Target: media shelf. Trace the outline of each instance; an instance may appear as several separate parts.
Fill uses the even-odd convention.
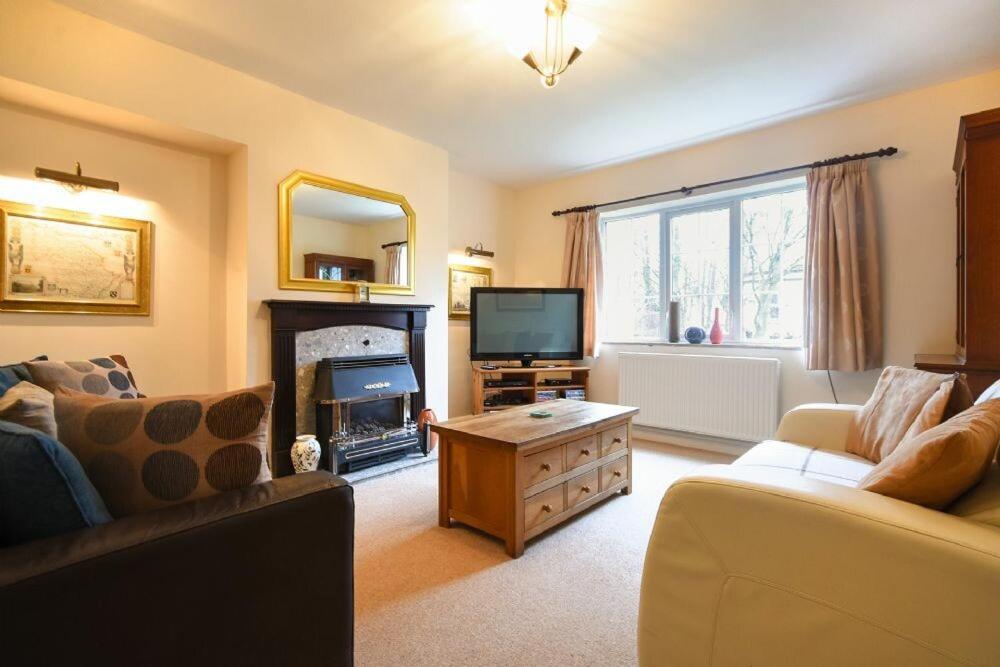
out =
[[[480,414],[508,409],[520,405],[538,402],[538,391],[555,391],[558,398],[565,398],[567,390],[577,392],[582,389],[584,399],[589,399],[588,388],[590,367],[563,365],[529,367],[513,366],[509,367],[501,366],[494,369],[486,370],[479,365],[473,363],[473,406],[474,414]],[[485,386],[486,380],[505,380],[522,379],[527,381],[526,386],[489,387]],[[568,380],[570,384],[549,385],[543,384],[546,378]],[[498,404],[487,405],[487,399],[500,396]]]

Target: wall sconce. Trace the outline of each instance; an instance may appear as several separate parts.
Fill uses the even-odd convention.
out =
[[[115,191],[119,192],[119,183],[115,181],[100,179],[83,175],[80,163],[75,162],[75,173],[65,172],[39,167],[35,167],[35,177],[42,179],[58,182],[68,189],[74,192],[79,192],[86,188]]]
[[[465,253],[467,257],[480,256],[492,258],[496,254],[492,251],[485,250],[482,243],[478,243],[474,246],[466,246]]]

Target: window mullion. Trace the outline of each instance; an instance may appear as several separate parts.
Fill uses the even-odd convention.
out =
[[[729,299],[730,316],[729,321],[729,338],[734,341],[743,341],[742,314],[742,268],[741,263],[742,253],[741,200],[737,199],[730,203],[730,240],[729,249],[730,265],[729,278],[730,282]]]
[[[660,211],[660,262],[661,322],[661,329],[660,336],[662,340],[667,340],[669,327],[668,319],[669,309],[669,303],[671,299],[671,280],[670,239],[669,217],[667,211]]]

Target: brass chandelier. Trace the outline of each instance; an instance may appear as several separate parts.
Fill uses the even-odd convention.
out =
[[[568,0],[545,0],[545,24],[541,44],[511,46],[511,51],[540,76],[542,85],[546,88],[553,88],[558,82],[560,77],[583,53],[590,45],[596,36],[588,27],[568,15]]]

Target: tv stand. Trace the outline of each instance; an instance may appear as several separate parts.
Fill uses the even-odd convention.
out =
[[[583,390],[585,399],[589,401],[589,367],[565,365],[539,366],[523,365],[511,366],[500,366],[487,370],[473,363],[473,414],[479,414],[504,410],[521,405],[538,402],[538,391],[552,391],[558,399],[566,397],[567,390],[574,391]],[[522,380],[517,386],[486,387],[487,380],[513,381]],[[560,380],[559,384],[545,385],[545,379]],[[487,398],[499,397],[497,403],[486,404]]]

